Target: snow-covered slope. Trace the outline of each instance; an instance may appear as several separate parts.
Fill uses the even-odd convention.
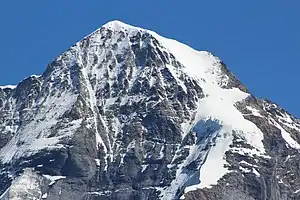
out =
[[[205,51],[197,51],[188,46],[177,41],[160,36],[155,32],[131,26],[118,21],[111,21],[78,42],[52,62],[42,76],[32,76],[22,81],[15,87],[0,87],[0,161],[2,169],[0,173],[0,199],[118,199],[290,199],[298,197],[297,189],[300,183],[289,181],[298,170],[296,160],[300,158],[298,154],[300,122],[273,103],[255,98],[247,90],[230,72],[220,59]],[[287,174],[286,163],[294,170],[294,174]],[[17,189],[28,179],[28,188]],[[49,182],[49,177],[61,177],[57,180]]]
[[[4,86],[0,86],[0,89],[4,90],[5,89],[14,89],[17,87],[14,85],[8,85]]]

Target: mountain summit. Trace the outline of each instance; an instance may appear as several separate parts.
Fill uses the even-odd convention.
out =
[[[32,76],[22,81],[15,87],[0,86],[0,200],[59,200],[128,200],[132,199],[151,200],[157,199],[249,200],[293,200],[300,199],[299,163],[300,157],[300,121],[270,101],[254,97],[228,69],[220,59],[205,51],[197,51],[182,43],[162,37],[152,31],[134,27],[118,21],[113,21],[106,24],[74,45],[48,65],[46,71],[40,76]]]

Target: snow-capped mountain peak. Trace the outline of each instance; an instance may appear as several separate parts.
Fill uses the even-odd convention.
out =
[[[22,81],[12,90],[0,89],[0,165],[2,169],[0,173],[0,200],[17,198],[22,199],[78,199],[82,200],[111,199],[206,199],[279,199],[272,195],[282,192],[290,198],[298,197],[297,189],[300,183],[294,184],[288,180],[294,175],[285,173],[285,164],[295,171],[298,165],[294,163],[298,159],[300,122],[271,102],[254,97],[234,76],[220,59],[205,51],[198,51],[175,40],[163,37],[152,31],[131,26],[119,21],[111,21],[78,42],[48,65],[42,76],[32,76]],[[29,187],[22,191],[19,186],[26,181]]]
[[[128,30],[126,31],[131,30],[142,31],[146,31],[146,29],[144,29],[133,26],[130,25],[125,23],[118,20],[113,20],[108,22],[101,27],[106,28],[117,31]]]

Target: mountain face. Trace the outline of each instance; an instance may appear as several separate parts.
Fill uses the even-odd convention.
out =
[[[20,82],[16,87],[8,86],[0,86],[0,200],[129,200],[133,199],[150,200],[160,199],[213,200],[293,200],[300,199],[300,121],[272,102],[254,97],[234,76],[220,59],[205,51],[197,51],[179,42],[162,37],[152,31],[130,26],[118,21],[112,21],[81,40],[49,64],[45,72],[40,76],[32,76]]]

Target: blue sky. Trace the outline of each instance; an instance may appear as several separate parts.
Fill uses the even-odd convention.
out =
[[[227,64],[229,68],[249,89],[256,96],[267,98],[279,104],[293,114],[300,117],[299,94],[299,83],[300,65],[298,61],[300,49],[300,0],[294,0],[285,1],[279,0],[260,0],[242,1],[238,0],[226,1],[221,0],[201,1],[197,0],[183,1],[163,1],[159,0],[145,1],[132,0],[128,1],[81,1],[77,0],[23,1],[10,0],[0,2],[0,22],[1,26],[0,37],[0,54],[1,62],[0,85],[15,84],[29,75],[42,73],[49,62],[77,41],[103,24],[114,19],[118,19],[127,23],[156,31],[161,35],[177,39],[199,50],[208,50],[218,56]]]

